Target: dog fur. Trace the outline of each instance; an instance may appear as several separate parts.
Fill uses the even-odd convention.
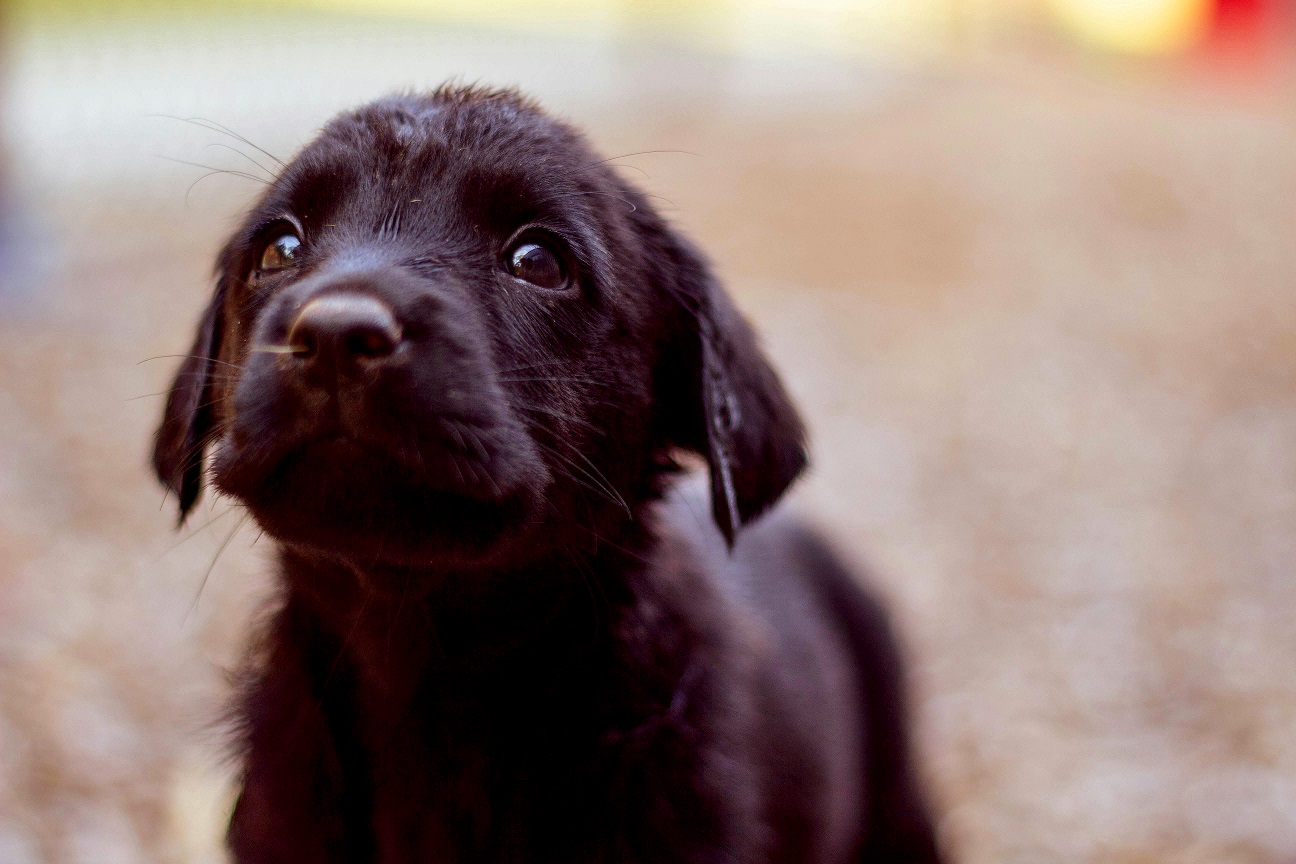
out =
[[[806,465],[803,423],[753,335],[696,250],[571,129],[513,92],[447,87],[434,93],[384,99],[334,119],[270,186],[219,256],[216,290],[177,377],[155,440],[154,469],[187,514],[209,474],[216,487],[245,505],[278,548],[282,601],[253,652],[237,711],[242,785],[228,840],[239,864],[270,862],[710,862],[937,862],[940,856],[910,751],[900,658],[884,612],[817,536],[781,513],[764,516]],[[684,453],[706,460],[710,495],[677,482]]]

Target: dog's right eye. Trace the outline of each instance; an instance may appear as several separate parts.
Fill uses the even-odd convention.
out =
[[[537,238],[525,238],[512,246],[506,253],[505,266],[509,273],[516,278],[543,289],[554,291],[560,291],[569,285],[570,279],[561,257],[556,251]]]
[[[273,240],[264,247],[260,258],[258,272],[271,272],[284,269],[294,264],[302,242],[294,233],[284,233]]]

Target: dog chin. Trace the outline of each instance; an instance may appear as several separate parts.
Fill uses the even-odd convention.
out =
[[[472,466],[478,476],[460,485],[458,478],[471,468],[462,464],[454,478],[432,479],[381,452],[350,441],[333,439],[304,445],[257,466],[224,447],[213,464],[216,487],[245,503],[260,526],[274,539],[299,551],[345,560],[361,567],[376,565],[442,567],[486,565],[501,560],[517,541],[529,535],[540,515],[540,486],[515,477],[486,476],[486,466]],[[483,494],[482,476],[489,477],[490,495]]]

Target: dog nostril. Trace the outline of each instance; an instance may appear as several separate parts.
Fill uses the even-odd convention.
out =
[[[289,337],[289,345],[292,354],[299,359],[307,359],[313,356],[316,350],[316,341],[313,333],[306,329],[294,328]]]
[[[390,308],[372,296],[357,294],[330,294],[310,300],[299,314],[289,330],[288,343],[294,355],[304,361],[327,355],[337,361],[375,360],[392,354],[399,345],[402,335],[401,329]]]
[[[357,330],[347,336],[347,349],[352,355],[370,357],[380,357],[391,353],[396,348],[396,342],[391,333],[385,329],[365,327]]]

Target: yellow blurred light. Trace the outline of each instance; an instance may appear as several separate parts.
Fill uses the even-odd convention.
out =
[[[1163,54],[1176,52],[1189,47],[1205,33],[1212,6],[1211,0],[1050,0],[1050,5],[1063,23],[1082,39],[1105,49],[1138,54]]]
[[[490,26],[494,25],[515,26],[535,25],[547,30],[561,30],[582,26],[605,24],[614,19],[619,5],[609,0],[549,0],[541,4],[533,0],[286,0],[286,4],[370,15],[391,15],[408,18],[457,21]]]
[[[939,38],[949,28],[950,0],[766,0],[742,0],[731,5],[730,41],[737,50],[757,53],[778,46],[798,46],[822,53],[851,55],[864,48],[885,50],[902,46],[914,47]]]
[[[646,28],[675,32],[721,50],[752,54],[804,52],[853,56],[863,50],[885,50],[926,45],[948,36],[956,10],[964,3],[996,3],[1004,0],[754,0],[549,0],[543,4],[532,0],[272,0],[284,5],[357,13],[463,22],[478,25],[590,34],[623,32],[629,28]]]

